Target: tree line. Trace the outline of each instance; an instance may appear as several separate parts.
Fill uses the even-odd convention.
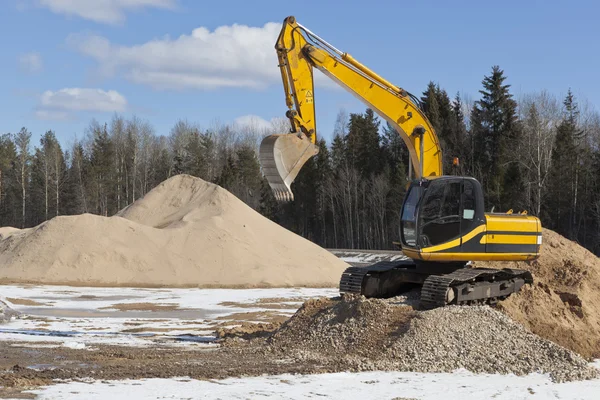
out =
[[[408,178],[408,151],[397,132],[368,109],[363,113],[339,112],[334,128],[332,142],[318,141],[321,152],[307,163],[292,186],[296,200],[288,204],[277,204],[261,172],[257,152],[260,141],[265,134],[287,131],[287,120],[274,121],[272,130],[261,129],[256,125],[217,125],[207,130],[185,120],[178,121],[167,135],[159,135],[149,123],[136,117],[128,119],[116,115],[107,123],[91,122],[83,137],[66,148],[58,141],[53,131],[46,132],[37,144],[31,141],[31,133],[26,128],[0,136],[0,226],[31,227],[55,216],[88,213],[111,216],[171,176],[186,173],[221,185],[260,213],[293,231],[325,247],[374,249],[392,248],[399,239],[400,212]],[[459,93],[452,97],[438,84],[430,82],[420,97],[420,105],[436,130],[443,148],[444,173],[472,176],[480,181],[485,192],[486,211],[526,211],[541,218],[543,226],[553,229],[598,254],[600,247],[600,114],[585,103],[580,103],[570,90],[562,100],[545,91],[514,97],[503,71],[495,65],[482,81],[479,99],[473,102],[464,100]]]

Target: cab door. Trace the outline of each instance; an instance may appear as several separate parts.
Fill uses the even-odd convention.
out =
[[[472,232],[485,223],[483,196],[480,184],[474,178],[463,178],[463,187],[461,197],[461,211],[460,209],[461,223],[460,229],[461,237],[461,252],[466,253],[476,253],[485,252],[485,245],[481,243],[481,236],[484,232],[480,234],[467,236]]]
[[[462,182],[462,178],[440,178],[431,181],[428,186],[419,213],[419,230],[420,234],[419,238],[421,248],[426,248],[441,245],[452,241],[460,237],[461,233],[461,204]]]

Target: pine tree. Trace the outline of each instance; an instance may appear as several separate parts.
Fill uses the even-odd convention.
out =
[[[482,98],[475,103],[472,113],[472,133],[474,137],[474,147],[477,177],[483,185],[488,206],[493,205],[498,210],[509,207],[513,204],[522,202],[521,196],[514,198],[514,193],[504,192],[504,186],[519,185],[521,173],[517,166],[512,166],[509,174],[505,177],[506,172],[511,163],[516,162],[512,158],[518,145],[519,131],[516,109],[516,104],[509,91],[510,85],[503,83],[506,79],[503,71],[497,66],[493,66],[491,76],[485,76],[482,82],[484,89],[480,91]]]
[[[346,138],[348,155],[349,160],[354,167],[359,173],[363,179],[368,179],[381,171],[381,154],[379,130],[380,122],[371,109],[367,109],[364,114],[350,114],[350,120],[348,134]]]
[[[93,179],[93,175],[90,161],[85,153],[83,146],[80,142],[74,142],[71,152],[71,161],[68,169],[65,188],[63,213],[69,215],[73,215],[90,212],[89,203],[89,195],[91,187],[94,186]]]
[[[241,199],[253,208],[258,209],[260,198],[260,190],[263,178],[260,169],[260,164],[255,149],[248,145],[242,145],[236,152],[237,159],[238,183],[240,187],[242,195]]]
[[[17,149],[11,134],[5,134],[0,137],[0,226],[18,226],[18,222],[16,216],[16,212],[19,204],[15,169],[17,157]]]
[[[577,176],[578,168],[576,139],[582,135],[577,123],[579,113],[577,104],[570,89],[563,103],[564,109],[564,116],[558,127],[552,152],[552,162],[550,170],[550,180],[546,210],[551,228],[571,239],[575,239],[575,231],[574,220],[576,204]]]
[[[232,192],[235,183],[236,185],[238,172],[236,164],[233,155],[230,154],[226,155],[226,160],[219,176],[216,183],[220,186]]]
[[[421,104],[424,112],[427,117],[438,135],[440,135],[442,131],[443,125],[442,117],[438,101],[438,97],[439,87],[432,81],[430,81],[425,92],[423,92],[423,96],[421,98]]]
[[[91,161],[91,167],[94,175],[95,191],[95,199],[96,201],[95,212],[100,215],[107,216],[116,211],[113,202],[113,198],[114,188],[113,183],[114,147],[112,142],[109,137],[106,123],[102,127],[96,126],[93,130],[94,140],[92,148]]]
[[[258,210],[260,214],[273,221],[278,223],[280,221],[278,213],[279,207],[272,190],[268,183],[267,179],[263,178],[261,182],[260,195],[260,204]]]
[[[430,82],[421,99],[422,108],[425,114],[432,125],[440,142],[442,148],[443,166],[445,174],[451,174],[454,157],[460,157],[463,144],[460,139],[461,131],[460,123],[457,123],[457,117],[455,117],[454,107],[446,91],[440,88],[440,86]]]

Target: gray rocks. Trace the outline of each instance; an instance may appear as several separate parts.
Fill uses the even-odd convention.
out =
[[[273,350],[289,354],[298,359],[337,366],[357,371],[376,370],[389,370],[431,372],[450,372],[462,368],[477,373],[494,373],[522,375],[537,372],[550,374],[554,381],[564,381],[594,378],[598,376],[598,370],[591,368],[583,358],[569,350],[533,334],[503,314],[487,306],[464,307],[455,306],[426,311],[418,311],[407,305],[407,299],[393,299],[383,300],[352,296],[339,299],[322,299],[308,302],[268,340]]]

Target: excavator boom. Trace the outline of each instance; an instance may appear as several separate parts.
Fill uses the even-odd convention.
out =
[[[317,69],[351,93],[393,126],[403,139],[409,150],[412,165],[416,178],[442,175],[442,156],[439,141],[431,125],[418,105],[418,101],[406,91],[383,78],[356,60],[352,56],[337,49],[301,25],[297,23],[294,17],[287,17],[284,22],[275,47],[278,57],[288,111],[286,115],[290,121],[290,133],[272,135],[266,138],[261,144],[259,155],[264,173],[278,200],[285,201],[293,200],[291,184],[306,161],[318,153],[315,113],[314,84],[313,70]]]

